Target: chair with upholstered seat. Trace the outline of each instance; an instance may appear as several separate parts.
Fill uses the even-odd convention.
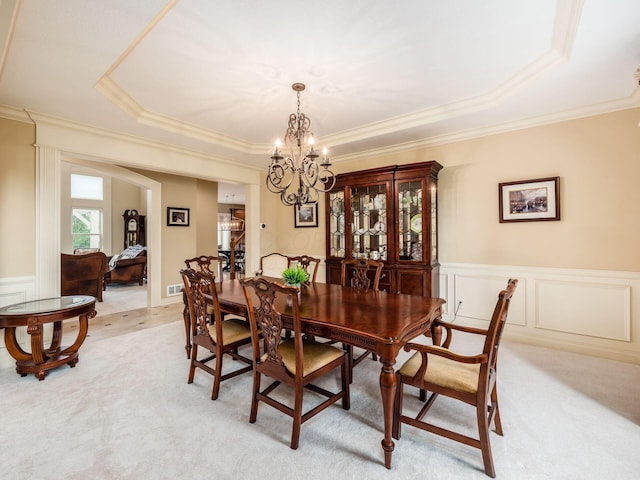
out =
[[[351,259],[342,261],[341,270],[341,285],[355,288],[361,291],[372,290],[379,290],[379,284],[383,266],[383,262],[366,259]],[[368,351],[356,355],[351,345],[345,344],[349,357],[350,378],[353,380],[353,368],[360,363],[371,353],[373,361],[378,359],[374,352]]]
[[[222,320],[219,303],[213,275],[205,272],[197,272],[192,269],[186,269],[181,271],[188,303],[192,346],[188,383],[193,383],[195,368],[199,368],[214,376],[211,400],[217,399],[221,382],[251,370],[252,360],[238,353],[239,347],[251,344],[251,332],[247,322],[236,318]],[[222,374],[223,359],[224,354],[250,365]],[[207,356],[198,359],[198,347],[202,347],[208,350]],[[215,366],[211,367],[208,363],[215,360]],[[209,303],[213,308],[209,315]],[[205,295],[211,296],[209,300]]]
[[[103,287],[104,275],[108,271],[107,258],[104,252],[94,252],[82,254],[72,255],[61,253],[60,286],[61,295],[87,295],[95,297],[99,302],[103,302]]]
[[[256,422],[259,402],[263,402],[292,417],[293,425],[290,446],[293,450],[298,448],[301,425],[308,420],[337,401],[342,400],[342,408],[346,410],[350,408],[348,358],[342,349],[303,338],[299,311],[298,292],[297,287],[288,287],[261,277],[255,277],[242,280],[252,332],[253,360],[253,388],[250,418],[251,424]],[[339,368],[341,389],[338,393],[329,391],[312,383]],[[293,407],[286,405],[270,394],[283,383],[294,389]],[[320,403],[303,413],[303,393],[305,388],[325,397]],[[292,321],[293,338],[282,339],[284,315],[285,311]],[[263,375],[273,380],[266,388],[261,389],[261,379]],[[264,351],[260,346],[262,335]],[[286,305],[290,296],[290,306]]]
[[[511,278],[506,289],[500,292],[488,329],[475,328],[439,321],[435,322],[446,330],[446,339],[442,346],[433,346],[410,343],[405,346],[405,351],[417,351],[397,372],[397,386],[393,420],[393,437],[400,439],[402,423],[454,440],[481,450],[486,474],[491,477],[495,477],[489,434],[490,425],[494,421],[496,433],[503,435],[498,404],[496,376],[498,351],[502,332],[506,321],[510,300],[516,288],[517,280]],[[424,417],[440,394],[461,401],[475,407],[479,439],[473,438],[424,421]],[[482,352],[475,355],[463,355],[450,350],[453,330],[485,337]],[[404,384],[414,386],[420,390],[420,400],[426,402],[414,418],[403,414],[403,388]],[[427,399],[424,392],[432,392]]]
[[[184,261],[187,268],[197,271],[213,275],[219,281],[223,281],[223,272],[225,261],[223,257],[217,256],[208,256],[202,255],[197,257],[191,258]],[[185,325],[185,334],[186,338],[185,349],[187,353],[187,358],[190,358],[192,345],[190,340],[191,334],[188,303],[186,295],[186,290],[183,289],[183,300],[184,306],[183,313],[183,317]],[[207,312],[209,315],[213,314],[213,306],[209,304],[207,307]],[[229,314],[222,313],[222,319],[232,318]],[[234,316],[237,319],[242,317]]]

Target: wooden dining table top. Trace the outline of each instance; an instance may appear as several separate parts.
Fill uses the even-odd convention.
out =
[[[302,286],[300,290],[299,310],[304,332],[341,341],[377,352],[385,347],[402,345],[411,339],[428,330],[433,320],[439,313],[444,300],[436,297],[426,297],[402,294],[395,294],[384,291],[362,291],[349,287],[333,284],[316,283]],[[240,279],[222,281],[216,284],[218,298],[222,311],[246,316],[246,302]],[[285,315],[292,310],[283,304],[280,309]]]

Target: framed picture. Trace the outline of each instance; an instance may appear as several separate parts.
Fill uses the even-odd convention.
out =
[[[185,208],[167,207],[167,226],[175,226],[188,227],[190,222],[189,208]]]
[[[295,204],[294,209],[294,224],[295,228],[308,227],[318,227],[318,207],[317,203],[315,204],[308,204],[300,206]]]
[[[547,221],[560,220],[560,203],[559,176],[540,179],[499,183],[499,201],[500,223],[511,222],[536,221]]]

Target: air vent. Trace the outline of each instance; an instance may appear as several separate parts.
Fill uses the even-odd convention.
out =
[[[176,285],[171,285],[167,286],[167,296],[173,296],[182,294],[183,284],[174,284]]]

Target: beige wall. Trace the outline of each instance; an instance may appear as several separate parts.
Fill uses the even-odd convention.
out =
[[[381,166],[435,160],[445,166],[439,176],[439,234],[441,262],[632,271],[640,271],[640,250],[637,246],[640,230],[635,209],[635,187],[640,175],[640,108],[617,112],[423,149],[413,152],[334,163],[335,173],[359,170]],[[498,220],[498,183],[533,178],[560,176],[561,221],[510,223],[500,224]],[[291,208],[280,205],[277,195],[270,193],[263,187],[263,214],[278,230],[263,236],[262,251],[274,249],[289,253],[296,252],[324,255],[324,205],[320,204],[320,227],[316,229],[294,229]]]
[[[217,183],[174,175],[135,169],[136,172],[146,176],[162,184],[162,192],[161,207],[163,214],[167,207],[190,208],[190,223],[189,227],[167,226],[165,217],[162,221],[162,298],[166,297],[166,286],[170,285],[181,284],[180,270],[184,267],[184,259],[217,252]]]
[[[30,276],[35,274],[35,130],[34,125],[0,118],[0,278],[7,277]]]
[[[196,255],[216,255],[217,251],[217,231],[218,209],[218,183],[202,180],[197,180],[196,185],[196,195],[195,214],[192,220],[197,227],[196,232]]]
[[[318,228],[307,227],[299,228],[294,228],[294,207],[288,207],[283,205],[280,200],[280,196],[270,192],[265,185],[266,177],[263,173],[261,185],[261,222],[266,224],[266,228],[260,231],[260,243],[262,255],[274,252],[279,252],[285,254],[297,255],[304,254],[317,257],[324,258],[325,254],[324,203],[324,194],[322,194],[318,207]]]

